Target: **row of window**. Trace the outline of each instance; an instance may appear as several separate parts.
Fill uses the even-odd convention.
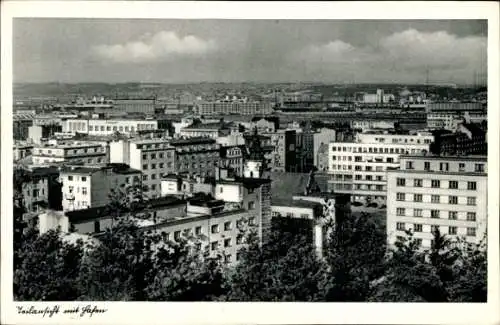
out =
[[[377,153],[400,154],[413,154],[418,153],[423,151],[424,150],[416,149],[408,149],[403,147],[397,148],[386,148],[368,147],[370,148],[364,147],[338,147],[332,146],[331,149],[333,151],[354,152],[354,153],[358,152],[359,153]]]
[[[466,230],[466,235],[472,237],[476,236],[476,228],[472,227],[467,227]],[[449,226],[448,229],[448,234],[451,235],[457,235],[458,231],[458,227],[454,226]],[[406,229],[406,224],[402,222],[398,222],[396,225],[396,229],[400,231],[404,231],[408,229]],[[423,224],[413,224],[413,228],[412,228],[414,232],[422,232],[423,230]],[[435,231],[440,229],[439,225],[431,225],[431,233],[435,232]]]
[[[220,228],[219,224],[211,225],[210,232],[214,234],[220,233]],[[224,231],[230,231],[233,229],[233,225],[231,221],[228,221],[223,224]],[[197,236],[204,234],[201,226],[198,226],[194,228],[194,234]],[[173,239],[178,241],[181,237],[181,229],[173,232]],[[162,236],[164,240],[170,240],[170,233],[162,232]],[[238,234],[236,242],[238,244],[243,244],[243,236]],[[231,242],[231,238],[229,238],[224,240],[225,244],[225,247],[229,247]],[[189,236],[193,230],[189,228],[184,229],[184,233]],[[250,218],[249,223],[251,224],[255,224],[255,218]],[[218,243],[216,240],[212,243]],[[228,246],[226,246],[226,243],[228,243]],[[239,224],[239,222],[236,223]]]
[[[165,168],[166,165],[166,168],[171,168],[173,167],[173,163],[172,162],[168,162],[167,164],[163,163],[155,164],[157,163],[147,164],[143,164],[142,169],[144,170],[153,169],[157,169],[157,167],[160,169]]]
[[[149,159],[153,160],[158,158],[159,159],[163,159],[165,155],[163,154],[165,153],[158,153],[158,156],[156,153],[152,153],[150,154],[149,155]],[[167,151],[166,153],[166,157],[168,158],[172,158],[173,156],[173,152],[171,151]],[[147,160],[148,158],[148,154],[143,154],[142,157],[143,160]]]
[[[342,170],[353,170],[352,165],[332,165],[332,169],[335,170],[335,169]],[[370,171],[383,172],[384,170],[383,166],[376,166],[374,169],[373,166],[365,166],[365,171]],[[357,165],[353,167],[355,171],[363,171],[362,166],[358,165]]]
[[[445,211],[437,210],[432,209],[434,210],[430,210],[430,217],[433,218],[440,218],[442,217],[442,213],[443,211],[443,215]],[[448,211],[448,219],[451,220],[458,220],[458,212],[456,211]],[[476,212],[467,212],[466,215],[466,220],[469,221],[476,221]],[[423,215],[423,209],[413,209],[413,217],[422,217]],[[407,216],[406,213],[406,208],[397,208],[396,211],[397,216]]]
[[[439,171],[450,171],[450,164],[447,162],[439,162]],[[485,170],[485,164],[479,163],[474,165],[474,172],[484,172]],[[408,169],[414,169],[415,166],[413,161],[410,160],[405,162],[405,168]],[[465,172],[466,170],[466,164],[464,163],[458,163],[458,171],[461,172]],[[431,162],[425,160],[424,165],[424,170],[429,171],[431,170]]]
[[[67,177],[68,181],[73,181],[73,180],[77,181],[79,180],[83,182],[86,182],[87,181],[87,177],[85,176],[81,176],[80,178],[77,176],[70,175]]]
[[[112,131],[129,132],[135,132],[135,127],[133,126],[104,126],[100,126],[96,125],[95,127],[91,125],[88,126],[88,131],[93,131],[97,132],[99,131],[103,132],[107,131],[108,132]],[[156,128],[156,124],[138,124],[137,126],[137,130],[151,130]],[[70,124],[70,131],[71,129],[71,122]]]
[[[448,197],[448,204],[455,204],[453,205],[459,204],[458,201],[459,201],[458,196],[451,195],[449,196]],[[445,202],[441,202],[441,196],[439,195],[430,195],[431,199],[430,203],[443,203]],[[407,196],[406,194],[408,193],[397,193],[396,198],[397,201],[406,201]],[[423,194],[413,194],[413,202],[423,202]],[[476,197],[467,197],[467,205],[474,206],[476,205]]]
[[[448,181],[448,189],[459,189],[459,181],[451,180],[452,181]],[[477,190],[477,182],[473,181],[468,181],[467,184],[467,190]],[[397,186],[403,187],[407,185],[407,179],[403,178],[397,178],[396,182]],[[431,180],[431,188],[441,188],[441,180]],[[413,179],[413,186],[416,187],[423,187],[423,179]],[[444,180],[443,183],[445,182]]]
[[[81,187],[81,194],[83,195],[87,195],[88,191],[87,192],[87,187]],[[68,191],[71,195],[72,194],[74,190],[74,186],[70,186],[68,187]],[[76,193],[80,193],[80,187],[77,187],[76,189]]]
[[[281,217],[281,213],[274,211],[272,211],[272,217]],[[308,214],[300,214],[300,218],[305,219],[309,219],[310,215]],[[286,217],[295,218],[295,214],[291,212],[287,212],[286,215]]]

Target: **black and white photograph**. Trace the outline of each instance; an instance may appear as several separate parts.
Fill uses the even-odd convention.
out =
[[[100,302],[208,302],[437,303],[471,303],[485,309],[492,301],[489,257],[490,231],[498,239],[498,195],[493,203],[491,172],[497,178],[498,129],[498,99],[491,108],[490,73],[488,62],[490,19],[375,19],[303,18],[249,19],[237,18],[48,17],[13,17],[11,25],[12,92],[7,107],[2,102],[2,142],[13,145],[2,149],[2,188],[13,196],[2,195],[2,218],[9,218],[8,239],[12,255],[9,293],[16,308],[10,311],[18,316],[29,315],[56,322],[56,314],[93,315],[94,322],[106,309]],[[85,302],[72,310],[33,305],[43,302]],[[5,200],[12,206],[8,215],[4,209]],[[496,156],[487,155],[493,145]]]

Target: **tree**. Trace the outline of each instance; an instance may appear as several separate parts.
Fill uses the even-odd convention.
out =
[[[85,300],[113,301],[122,300],[146,300],[145,289],[147,285],[147,273],[151,268],[151,252],[137,226],[133,221],[120,217],[112,227],[105,230],[104,234],[98,236],[99,243],[89,247],[86,255],[82,262],[80,269],[80,283],[82,287],[81,291],[84,293],[80,299]]]
[[[76,300],[80,295],[78,283],[78,273],[79,267],[83,253],[83,246],[81,242],[73,244],[62,241],[59,230],[52,230],[38,237],[35,232],[29,232],[25,234],[19,249],[16,254],[18,260],[15,264],[14,277],[14,296],[16,300],[47,301],[69,301]]]
[[[286,227],[287,218],[279,217],[274,219],[269,239],[260,246],[258,238],[254,231],[247,235],[247,247],[240,249],[240,260],[229,276],[230,291],[225,299],[235,301],[316,301],[319,286],[324,275],[324,264],[318,260],[311,239],[302,231],[291,233],[290,229],[298,227]]]
[[[201,249],[202,238],[195,237],[185,232],[184,236],[176,242],[167,241],[167,240],[153,236],[151,237],[157,246],[156,252],[153,255],[153,265],[150,282],[147,289],[149,300],[164,301],[206,301],[217,300],[221,296],[225,294],[227,290],[224,276],[225,268],[223,261],[223,257],[220,253],[215,257],[209,257],[208,249]]]
[[[398,240],[387,261],[385,273],[377,285],[369,301],[416,301],[439,302],[486,302],[487,290],[486,282],[487,276],[487,264],[485,246],[468,243],[464,239],[453,240],[443,235],[436,229],[433,233],[433,240],[430,249],[426,250],[421,249],[419,242],[414,239],[411,231],[407,231],[407,236]]]
[[[321,295],[325,301],[366,301],[371,291],[371,282],[379,278],[383,273],[385,250],[385,233],[375,221],[368,214],[362,214],[358,217],[352,216],[337,221],[335,225],[335,231],[331,232],[325,253],[328,266],[328,274],[322,286],[323,287]]]

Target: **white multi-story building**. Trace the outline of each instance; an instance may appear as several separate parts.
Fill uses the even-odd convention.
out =
[[[420,241],[423,248],[430,248],[433,237],[432,230],[439,228],[440,233],[454,238],[463,236],[468,242],[478,243],[484,238],[487,227],[487,160],[485,156],[472,156],[446,157],[423,155],[401,156],[399,168],[387,171],[387,235],[389,244],[394,244],[399,236],[404,236],[406,230],[412,230],[415,238]]]
[[[377,202],[385,205],[386,197],[386,188],[387,184],[386,171],[388,167],[399,167],[399,156],[405,154],[417,154],[429,151],[429,147],[433,140],[433,136],[426,134],[407,135],[393,134],[357,134],[355,142],[331,142],[329,146],[329,164],[328,171],[330,175],[329,182],[329,188],[338,193],[351,194],[354,201],[367,202]]]
[[[60,141],[58,142],[54,142],[36,145],[34,146],[32,156],[34,165],[42,165],[50,163],[60,162],[94,164],[109,163],[108,149],[102,142],[82,141]]]
[[[130,168],[127,164],[109,164],[105,166],[68,166],[61,169],[60,174],[60,180],[62,183],[62,206],[64,211],[73,210],[79,210],[94,207],[101,207],[107,205],[110,201],[111,190],[121,190],[125,191],[125,187],[135,185],[140,186],[141,180],[141,171]]]
[[[427,127],[430,129],[443,129],[451,131],[456,131],[459,123],[463,121],[454,114],[446,113],[427,113]]]
[[[133,134],[139,131],[152,130],[158,130],[158,122],[154,120],[124,119],[69,119],[62,122],[62,133],[80,133],[98,136],[105,136],[114,134],[118,132],[127,135]]]
[[[142,182],[144,189],[144,195],[149,198],[155,198],[161,196],[161,182],[162,176],[175,172],[175,148],[169,145],[169,139],[156,138],[158,139],[141,139],[121,140],[110,143],[110,161],[113,163],[122,163],[130,165],[130,167],[142,171]]]

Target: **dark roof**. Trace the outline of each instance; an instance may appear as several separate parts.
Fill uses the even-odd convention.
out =
[[[230,122],[229,123],[221,122],[217,122],[213,123],[195,123],[188,126],[182,129],[216,129],[218,130],[230,127],[234,125],[234,123]]]
[[[311,209],[318,208],[322,208],[322,204],[315,202],[304,200],[298,199],[300,200],[288,199],[277,199],[273,198],[271,201],[271,206],[283,206],[290,207],[311,208]]]
[[[233,184],[238,183],[236,184],[241,184],[246,187],[258,187],[264,184],[271,183],[271,179],[253,178],[249,178],[237,177],[233,180],[225,179],[221,180],[217,180],[217,183],[224,184]]]
[[[32,170],[31,171],[31,175],[34,177],[41,177],[48,176],[59,175],[59,169],[56,167],[43,167],[41,168],[35,168]]]
[[[100,207],[94,207],[86,209],[81,210],[67,211],[66,215],[71,223],[80,223],[92,220],[95,220],[103,218],[110,218],[110,212],[108,206],[102,206]],[[187,203],[186,201],[172,196],[163,197],[149,200],[144,205],[144,209],[148,209],[159,210],[166,207],[179,205]]]
[[[92,174],[99,171],[103,170],[110,169],[115,173],[124,175],[133,174],[140,174],[141,172],[140,170],[134,169],[125,164],[113,163],[103,166],[88,167],[84,166],[65,166],[61,168],[61,172],[64,172],[78,174]]]
[[[485,131],[477,124],[473,123],[463,123],[463,127],[464,127],[469,130],[472,134],[472,135],[479,136],[483,136],[485,135]]]
[[[211,138],[201,137],[192,137],[194,138],[180,139],[176,139],[171,141],[170,144],[173,146],[178,146],[194,144],[202,144],[213,143],[217,142],[215,140]]]

